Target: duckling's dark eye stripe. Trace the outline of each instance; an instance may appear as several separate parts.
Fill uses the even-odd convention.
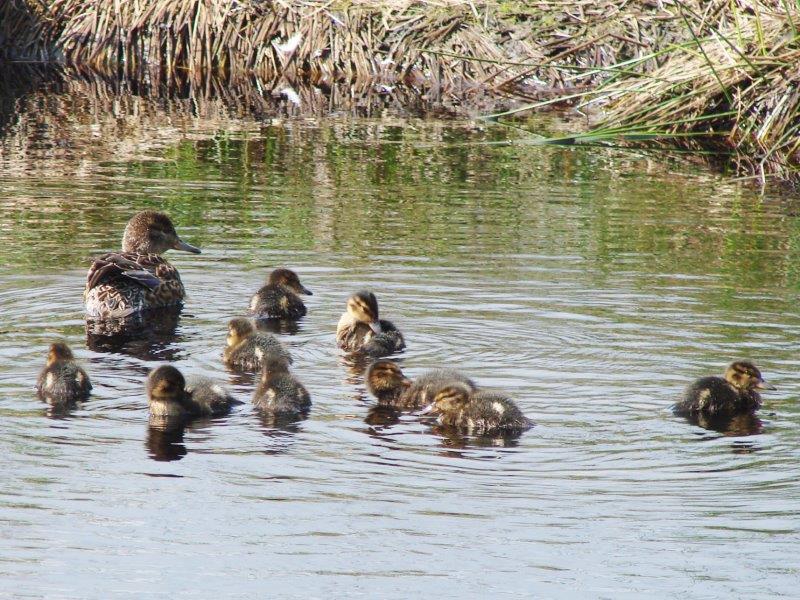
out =
[[[365,303],[357,301],[354,301],[353,304],[355,307],[363,312],[371,312],[371,310],[369,306]]]

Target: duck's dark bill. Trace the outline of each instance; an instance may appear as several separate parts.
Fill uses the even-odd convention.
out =
[[[301,286],[301,290],[303,294],[308,295],[313,295],[313,293],[308,289],[303,286]]]
[[[762,379],[763,380],[760,380],[756,386],[756,388],[761,389],[772,390],[776,390],[777,388],[773,385]]]
[[[200,249],[187,243],[180,239],[178,239],[172,249],[198,254],[202,253]]]

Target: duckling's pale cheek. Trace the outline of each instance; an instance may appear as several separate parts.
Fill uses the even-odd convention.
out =
[[[53,373],[48,373],[46,377],[45,384],[48,387],[52,386],[54,382],[54,377]]]
[[[505,407],[500,403],[495,401],[492,405],[494,410],[498,413],[499,417],[503,415],[505,411]]]

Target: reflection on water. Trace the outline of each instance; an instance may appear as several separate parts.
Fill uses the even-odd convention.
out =
[[[685,419],[690,423],[696,425],[705,429],[719,432],[727,436],[742,436],[755,435],[761,433],[763,428],[763,424],[760,418],[754,414],[728,415],[708,415],[701,413],[689,415]]]
[[[126,318],[114,319],[86,319],[86,345],[91,351],[127,354],[144,360],[157,361],[175,361],[180,355],[178,344],[181,340],[176,333],[182,309],[182,305],[163,307],[157,311],[143,311]]]
[[[429,593],[446,580],[450,595],[638,598],[644,595],[768,598],[793,595],[799,570],[785,560],[796,548],[800,491],[796,296],[800,281],[800,224],[795,197],[763,196],[678,159],[611,149],[497,145],[519,134],[491,124],[406,118],[376,110],[371,118],[299,116],[266,104],[258,119],[217,98],[152,97],[80,79],[47,84],[31,78],[0,104],[0,442],[6,473],[0,499],[0,572],[5,588],[20,595],[99,598],[105,575],[112,575],[117,596],[157,592],[186,598],[202,571],[206,595],[262,596],[265,582],[279,597],[350,594],[398,598]],[[335,326],[348,295],[368,286],[407,339],[408,349],[398,360],[411,379],[430,368],[453,366],[487,387],[506,390],[538,426],[516,438],[477,437],[442,429],[422,417],[376,410],[363,385],[364,364],[343,357],[335,348]],[[90,257],[117,248],[131,213],[150,206],[168,211],[180,231],[205,249],[197,258],[166,254],[179,269],[188,294],[183,312],[126,334],[84,323],[82,293]],[[292,267],[313,292],[305,318],[291,325],[260,323],[281,338],[296,359],[292,369],[314,398],[307,420],[277,424],[252,409],[254,375],[227,374],[220,361],[228,319],[246,315],[250,298],[271,268]],[[759,418],[691,424],[668,411],[686,383],[742,357],[752,358],[780,390],[767,396]],[[243,405],[226,417],[163,429],[149,427],[144,382],[147,370],[164,361],[227,384]],[[33,388],[44,350],[54,338],[65,338],[93,379],[93,394],[60,419],[47,419]],[[540,120],[529,128],[559,127]]]
[[[184,441],[186,423],[182,420],[169,423],[159,423],[153,424],[151,416],[151,423],[147,430],[147,434],[145,444],[150,458],[157,461],[173,461],[180,460],[188,453]]]

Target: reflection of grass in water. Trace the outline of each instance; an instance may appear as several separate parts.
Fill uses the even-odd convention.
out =
[[[0,142],[1,149],[24,139],[29,144],[71,139],[73,154],[3,153],[3,158],[35,169],[13,169],[0,220],[0,264],[21,273],[53,268],[84,268],[92,252],[118,247],[125,222],[135,209],[158,207],[171,213],[181,234],[201,246],[227,246],[241,250],[246,263],[269,249],[345,253],[366,264],[379,254],[445,258],[449,261],[478,260],[507,267],[513,278],[515,260],[488,259],[486,255],[531,254],[584,256],[596,278],[614,277],[619,270],[698,274],[715,273],[734,287],[793,285],[798,281],[796,220],[784,208],[715,181],[716,190],[700,176],[670,174],[673,163],[656,157],[596,149],[540,148],[484,145],[507,138],[506,130],[439,121],[361,120],[289,121],[255,130],[238,119],[184,123],[180,107],[137,98],[115,115],[106,113],[108,97],[49,96],[33,94],[24,98],[17,130]],[[79,164],[83,176],[39,178],[49,166]],[[118,122],[133,114],[143,115],[127,141],[119,139]],[[145,146],[147,158],[118,148]],[[74,113],[64,108],[79,101]]]

